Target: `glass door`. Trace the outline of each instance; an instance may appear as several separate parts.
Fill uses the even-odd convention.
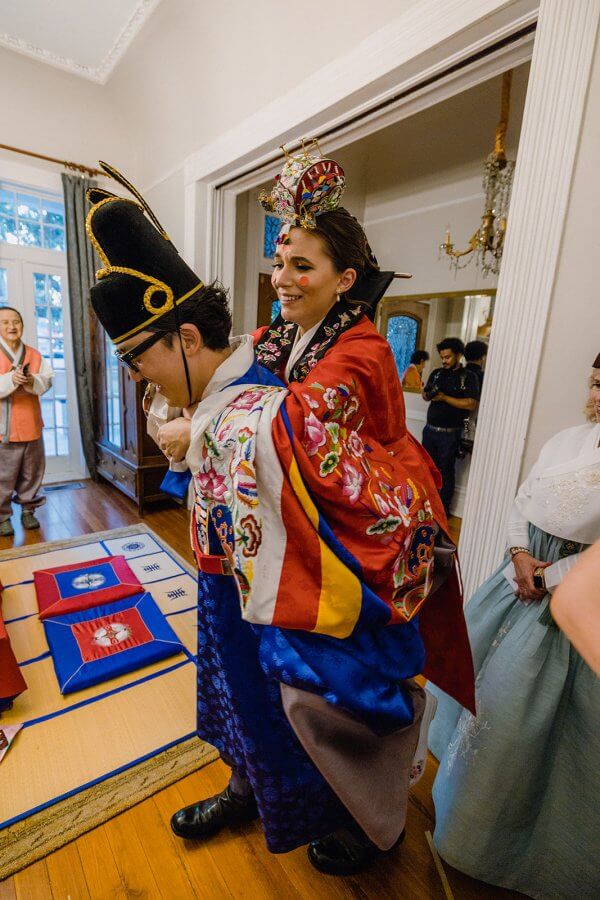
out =
[[[22,271],[24,305],[26,312],[25,340],[34,346],[49,363],[54,373],[53,386],[41,399],[44,428],[43,432],[46,457],[46,481],[67,480],[80,477],[84,474],[79,433],[73,359],[67,289],[66,269],[43,263],[22,263]]]
[[[0,305],[10,305],[21,313],[24,323],[24,341],[39,350],[54,370],[54,387],[40,398],[44,422],[43,434],[46,454],[46,482],[83,478],[86,473],[79,432],[68,298],[64,208],[61,193],[0,181]]]

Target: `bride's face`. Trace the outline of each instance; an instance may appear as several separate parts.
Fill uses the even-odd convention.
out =
[[[600,424],[600,369],[593,369],[592,380],[590,388],[590,399],[596,414],[596,419]]]
[[[293,227],[284,243],[279,244],[274,259],[274,270],[271,280],[281,304],[282,316],[287,321],[297,323],[304,333],[318,323],[327,313],[336,301],[339,294],[344,292],[352,286],[356,276],[355,270],[350,268],[339,273],[327,253],[320,237],[309,233],[302,228]]]

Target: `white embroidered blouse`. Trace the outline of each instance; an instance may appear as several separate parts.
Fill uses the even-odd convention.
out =
[[[544,446],[530,473],[519,489],[512,510],[508,527],[508,546],[529,546],[528,528],[530,522],[547,533],[563,539],[585,544],[591,544],[600,538],[600,424],[591,423],[566,429],[551,438]]]

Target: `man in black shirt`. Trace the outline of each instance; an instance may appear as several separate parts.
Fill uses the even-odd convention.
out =
[[[475,372],[479,380],[480,394],[482,388],[484,376],[484,365],[488,350],[488,345],[483,341],[477,339],[466,344],[464,351],[464,355],[466,362],[465,369]]]
[[[459,366],[464,350],[463,342],[457,338],[446,338],[437,345],[442,365],[431,373],[422,395],[425,400],[431,401],[427,414],[427,421],[423,433],[422,443],[442,475],[442,486],[440,494],[445,510],[449,514],[455,483],[455,462],[459,447],[464,421],[477,406],[480,395],[479,379],[475,373]]]

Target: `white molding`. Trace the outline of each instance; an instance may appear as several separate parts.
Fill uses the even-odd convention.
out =
[[[274,151],[280,144],[297,141],[301,126],[309,134],[346,125],[349,119],[364,114],[377,106],[458,64],[536,20],[538,3],[534,0],[425,0],[371,35],[350,51],[312,74],[287,93],[268,104],[253,115],[186,159],[186,181],[234,177],[245,168],[267,163],[280,153]],[[509,67],[519,64],[512,60]],[[343,143],[350,142],[347,134]]]
[[[125,24],[119,32],[113,44],[98,66],[89,66],[55,53],[46,48],[35,45],[8,33],[0,33],[0,45],[40,62],[44,63],[100,84],[105,84],[113,70],[116,66],[145,22],[161,0],[139,0],[136,6]]]
[[[580,0],[575,4],[557,0],[542,0],[526,101],[504,257],[499,282],[484,388],[469,482],[460,545],[461,556],[465,563],[465,592],[467,597],[498,563],[504,550],[506,522],[516,492],[548,316],[589,80],[600,11],[598,0]]]

